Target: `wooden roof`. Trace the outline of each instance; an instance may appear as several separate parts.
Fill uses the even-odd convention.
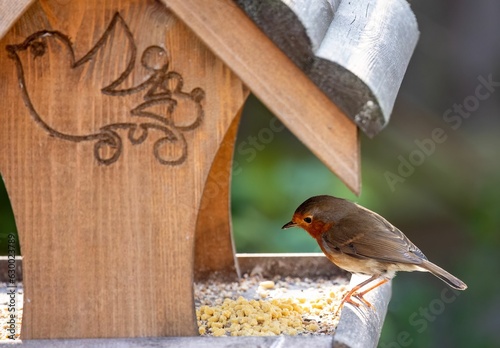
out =
[[[371,138],[379,133],[388,122],[400,85],[419,36],[416,19],[406,0],[375,1],[371,0],[346,1],[334,0],[283,0],[269,1],[247,0],[235,0],[247,14],[285,54],[297,64],[305,74]]]

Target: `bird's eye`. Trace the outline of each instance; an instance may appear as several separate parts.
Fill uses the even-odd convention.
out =
[[[304,222],[308,223],[308,224],[312,222],[312,218],[310,217],[306,217],[302,220],[304,220]]]
[[[31,44],[31,52],[35,58],[44,55],[46,51],[46,43],[41,41],[36,41]]]

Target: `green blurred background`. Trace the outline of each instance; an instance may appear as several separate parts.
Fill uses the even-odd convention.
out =
[[[379,213],[401,229],[429,258],[466,282],[470,288],[457,296],[447,290],[446,285],[430,274],[416,273],[400,273],[393,282],[393,295],[380,341],[380,347],[500,347],[500,86],[459,124],[445,120],[446,111],[475,93],[479,75],[500,82],[500,2],[493,0],[468,1],[464,0],[423,0],[410,2],[420,25],[421,36],[403,83],[389,125],[374,139],[362,138],[362,165],[363,185],[361,197],[356,197],[306,148],[286,129],[277,132],[274,116],[255,98],[250,97],[245,108],[236,146],[232,188],[233,229],[238,252],[320,252],[319,247],[306,233],[298,229],[283,231],[279,228],[289,220],[296,207],[308,197],[319,194],[330,194],[351,199]],[[398,175],[399,156],[406,158],[418,148],[415,142],[429,138],[435,128],[441,128],[447,136],[411,175],[391,188],[386,179],[386,171]],[[0,254],[6,255],[6,235],[16,228],[2,181],[0,188]]]

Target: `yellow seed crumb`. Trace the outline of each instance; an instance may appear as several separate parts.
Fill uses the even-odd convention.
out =
[[[260,283],[259,286],[260,287],[264,289],[273,289],[275,286],[275,282],[273,281],[264,281]]]
[[[219,316],[215,315],[210,317],[206,320],[209,322],[217,322],[219,320]]]
[[[271,311],[271,315],[273,319],[277,319],[282,317],[282,315],[281,311],[278,311],[274,309],[274,310]]]
[[[262,302],[261,305],[262,310],[265,312],[269,312],[269,311],[271,307],[270,303],[268,302]]]
[[[217,337],[224,336],[225,336],[226,332],[224,329],[220,328],[217,328],[213,330],[213,335]]]
[[[211,323],[211,325],[212,329],[221,328],[223,328],[224,324],[225,323],[218,322],[215,322]]]
[[[256,309],[260,309],[261,308],[261,304],[260,302],[255,300],[251,300],[249,303]]]
[[[247,322],[244,323],[243,322],[241,326],[244,331],[248,331],[252,329],[251,325]]]
[[[229,331],[232,332],[239,331],[241,329],[241,325],[237,323],[233,323],[229,328]]]
[[[314,323],[310,323],[310,324],[306,326],[306,329],[310,331],[313,331],[314,332],[319,330],[319,328],[318,324]]]
[[[281,334],[281,331],[279,327],[277,328],[272,328],[270,329],[272,333],[275,333],[273,334],[277,335]]]
[[[262,323],[266,321],[266,317],[264,315],[260,314],[259,313],[256,317],[257,322]]]
[[[245,306],[243,309],[243,313],[244,311],[245,316],[250,316],[255,310],[255,308],[251,306]]]

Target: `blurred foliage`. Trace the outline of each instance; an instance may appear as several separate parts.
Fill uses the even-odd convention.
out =
[[[500,81],[500,3],[486,0],[474,1],[422,0],[411,3],[420,26],[421,37],[409,67],[388,127],[373,139],[362,138],[362,194],[357,198],[303,145],[286,129],[282,130],[272,114],[255,97],[250,97],[244,111],[235,152],[232,187],[232,206],[234,235],[237,252],[320,252],[316,242],[300,229],[281,230],[281,226],[289,221],[296,207],[308,197],[319,194],[329,194],[354,200],[384,216],[402,230],[429,258],[466,282],[470,288],[446,304],[441,300],[447,286],[432,275],[419,273],[401,273],[393,280],[393,295],[380,341],[379,347],[500,347],[500,296],[498,292],[500,285],[500,135],[500,90],[494,92],[490,98],[480,101],[480,106],[454,130],[444,117],[445,111],[474,93],[478,83],[478,76],[493,76],[493,80]],[[415,142],[429,138],[435,128],[442,128],[447,137],[403,182],[397,183],[392,191],[385,176],[388,171],[398,175],[399,156],[406,158],[418,148]],[[5,239],[15,228],[4,187],[0,183],[0,254],[6,254]],[[409,339],[398,341],[405,332]],[[427,318],[421,313],[430,313]]]
[[[20,255],[19,240],[17,236],[17,231],[14,218],[12,209],[5,186],[0,174],[0,255],[7,255],[8,251],[8,235],[12,233],[15,234],[17,243],[16,244],[16,255]]]

